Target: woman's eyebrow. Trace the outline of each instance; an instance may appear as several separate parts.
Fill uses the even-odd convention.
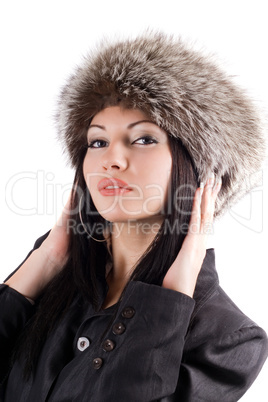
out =
[[[137,125],[139,124],[146,123],[156,124],[155,125],[157,124],[150,120],[142,120],[140,121],[139,121],[129,124],[127,128],[132,128]]]
[[[139,124],[146,123],[150,123],[155,125],[157,124],[150,120],[142,120],[140,121],[139,121],[132,123],[127,126],[128,129],[132,128],[137,125]],[[90,125],[88,129],[95,127],[99,128],[105,131],[106,131],[106,130],[105,126],[94,124],[92,125]]]
[[[90,125],[88,129],[89,130],[91,128],[96,127],[106,131],[105,127],[101,125],[95,125],[97,124],[93,125]]]

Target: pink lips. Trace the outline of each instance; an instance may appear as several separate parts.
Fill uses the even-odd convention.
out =
[[[123,181],[119,179],[113,178],[107,178],[100,180],[97,187],[101,194],[106,196],[109,195],[120,195],[133,190],[128,186],[128,184]]]

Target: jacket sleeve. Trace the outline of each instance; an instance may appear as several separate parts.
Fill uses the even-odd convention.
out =
[[[9,371],[10,359],[16,342],[21,332],[30,318],[35,313],[35,308],[25,297],[15,290],[4,284],[0,284],[0,363],[0,386],[4,381]],[[48,234],[48,233],[38,239],[37,239],[32,250],[28,254],[24,261],[20,264],[16,270],[6,278],[5,282],[17,271],[35,249],[39,247]]]
[[[27,322],[34,312],[35,310],[34,306],[23,296],[19,293],[6,285],[2,284],[0,287],[0,303],[1,307],[0,314],[0,357],[1,361],[0,370],[0,384],[3,382],[8,372],[9,366],[9,361],[15,344],[22,330]]]
[[[253,383],[267,358],[268,350],[267,334],[241,312],[223,291],[220,287],[214,295],[192,320],[186,341],[177,390],[173,401],[196,402],[204,401],[209,402],[221,401],[228,402],[235,402],[239,400]]]

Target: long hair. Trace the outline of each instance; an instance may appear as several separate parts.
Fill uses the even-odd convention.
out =
[[[98,242],[89,237],[85,230],[81,230],[81,216],[85,227],[92,228],[99,224],[105,225],[108,223],[98,213],[90,196],[83,174],[83,162],[86,152],[86,148],[81,154],[81,160],[76,172],[73,188],[72,209],[73,229],[70,233],[69,254],[68,260],[61,272],[46,286],[36,303],[37,307],[36,312],[24,330],[19,340],[13,360],[18,358],[22,360],[24,367],[24,375],[26,380],[34,370],[38,361],[39,356],[46,339],[68,312],[75,299],[82,308],[90,302],[96,311],[101,309],[101,296],[99,290],[99,282],[105,280],[105,267],[110,255],[106,243]],[[138,281],[161,286],[165,275],[179,252],[188,229],[194,195],[198,182],[197,173],[188,152],[179,140],[169,136],[172,158],[172,168],[167,199],[164,208],[164,221],[159,231],[150,245],[136,264],[129,281]],[[79,214],[79,192],[74,189],[81,189],[84,201]]]

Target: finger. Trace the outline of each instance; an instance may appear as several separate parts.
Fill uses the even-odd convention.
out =
[[[72,205],[72,192],[70,192],[67,201],[64,206],[62,210],[61,214],[56,223],[57,226],[67,226],[68,220],[70,218]]]
[[[204,194],[202,199],[201,212],[201,229],[202,233],[207,234],[213,234],[213,222],[216,200],[217,196],[221,188],[221,180],[218,180],[215,184],[215,177],[211,176],[208,180],[204,190]]]
[[[212,195],[215,178],[214,175],[208,179],[204,188],[204,189],[201,201],[201,224],[203,223],[211,222],[213,219],[213,207],[214,201]]]
[[[202,182],[199,188],[197,188],[197,189],[194,196],[191,214],[191,218],[190,218],[188,234],[196,234],[200,232],[200,206],[203,190],[203,186]]]
[[[215,184],[212,191],[212,195],[214,199],[215,201],[221,189],[222,183],[221,179],[219,179]]]
[[[211,180],[209,187],[208,185],[208,211],[209,209],[208,216],[208,220],[212,222],[213,221],[215,208],[216,202],[217,197],[221,188],[221,180],[218,180],[217,182],[213,184]],[[206,217],[204,220],[206,221]]]

